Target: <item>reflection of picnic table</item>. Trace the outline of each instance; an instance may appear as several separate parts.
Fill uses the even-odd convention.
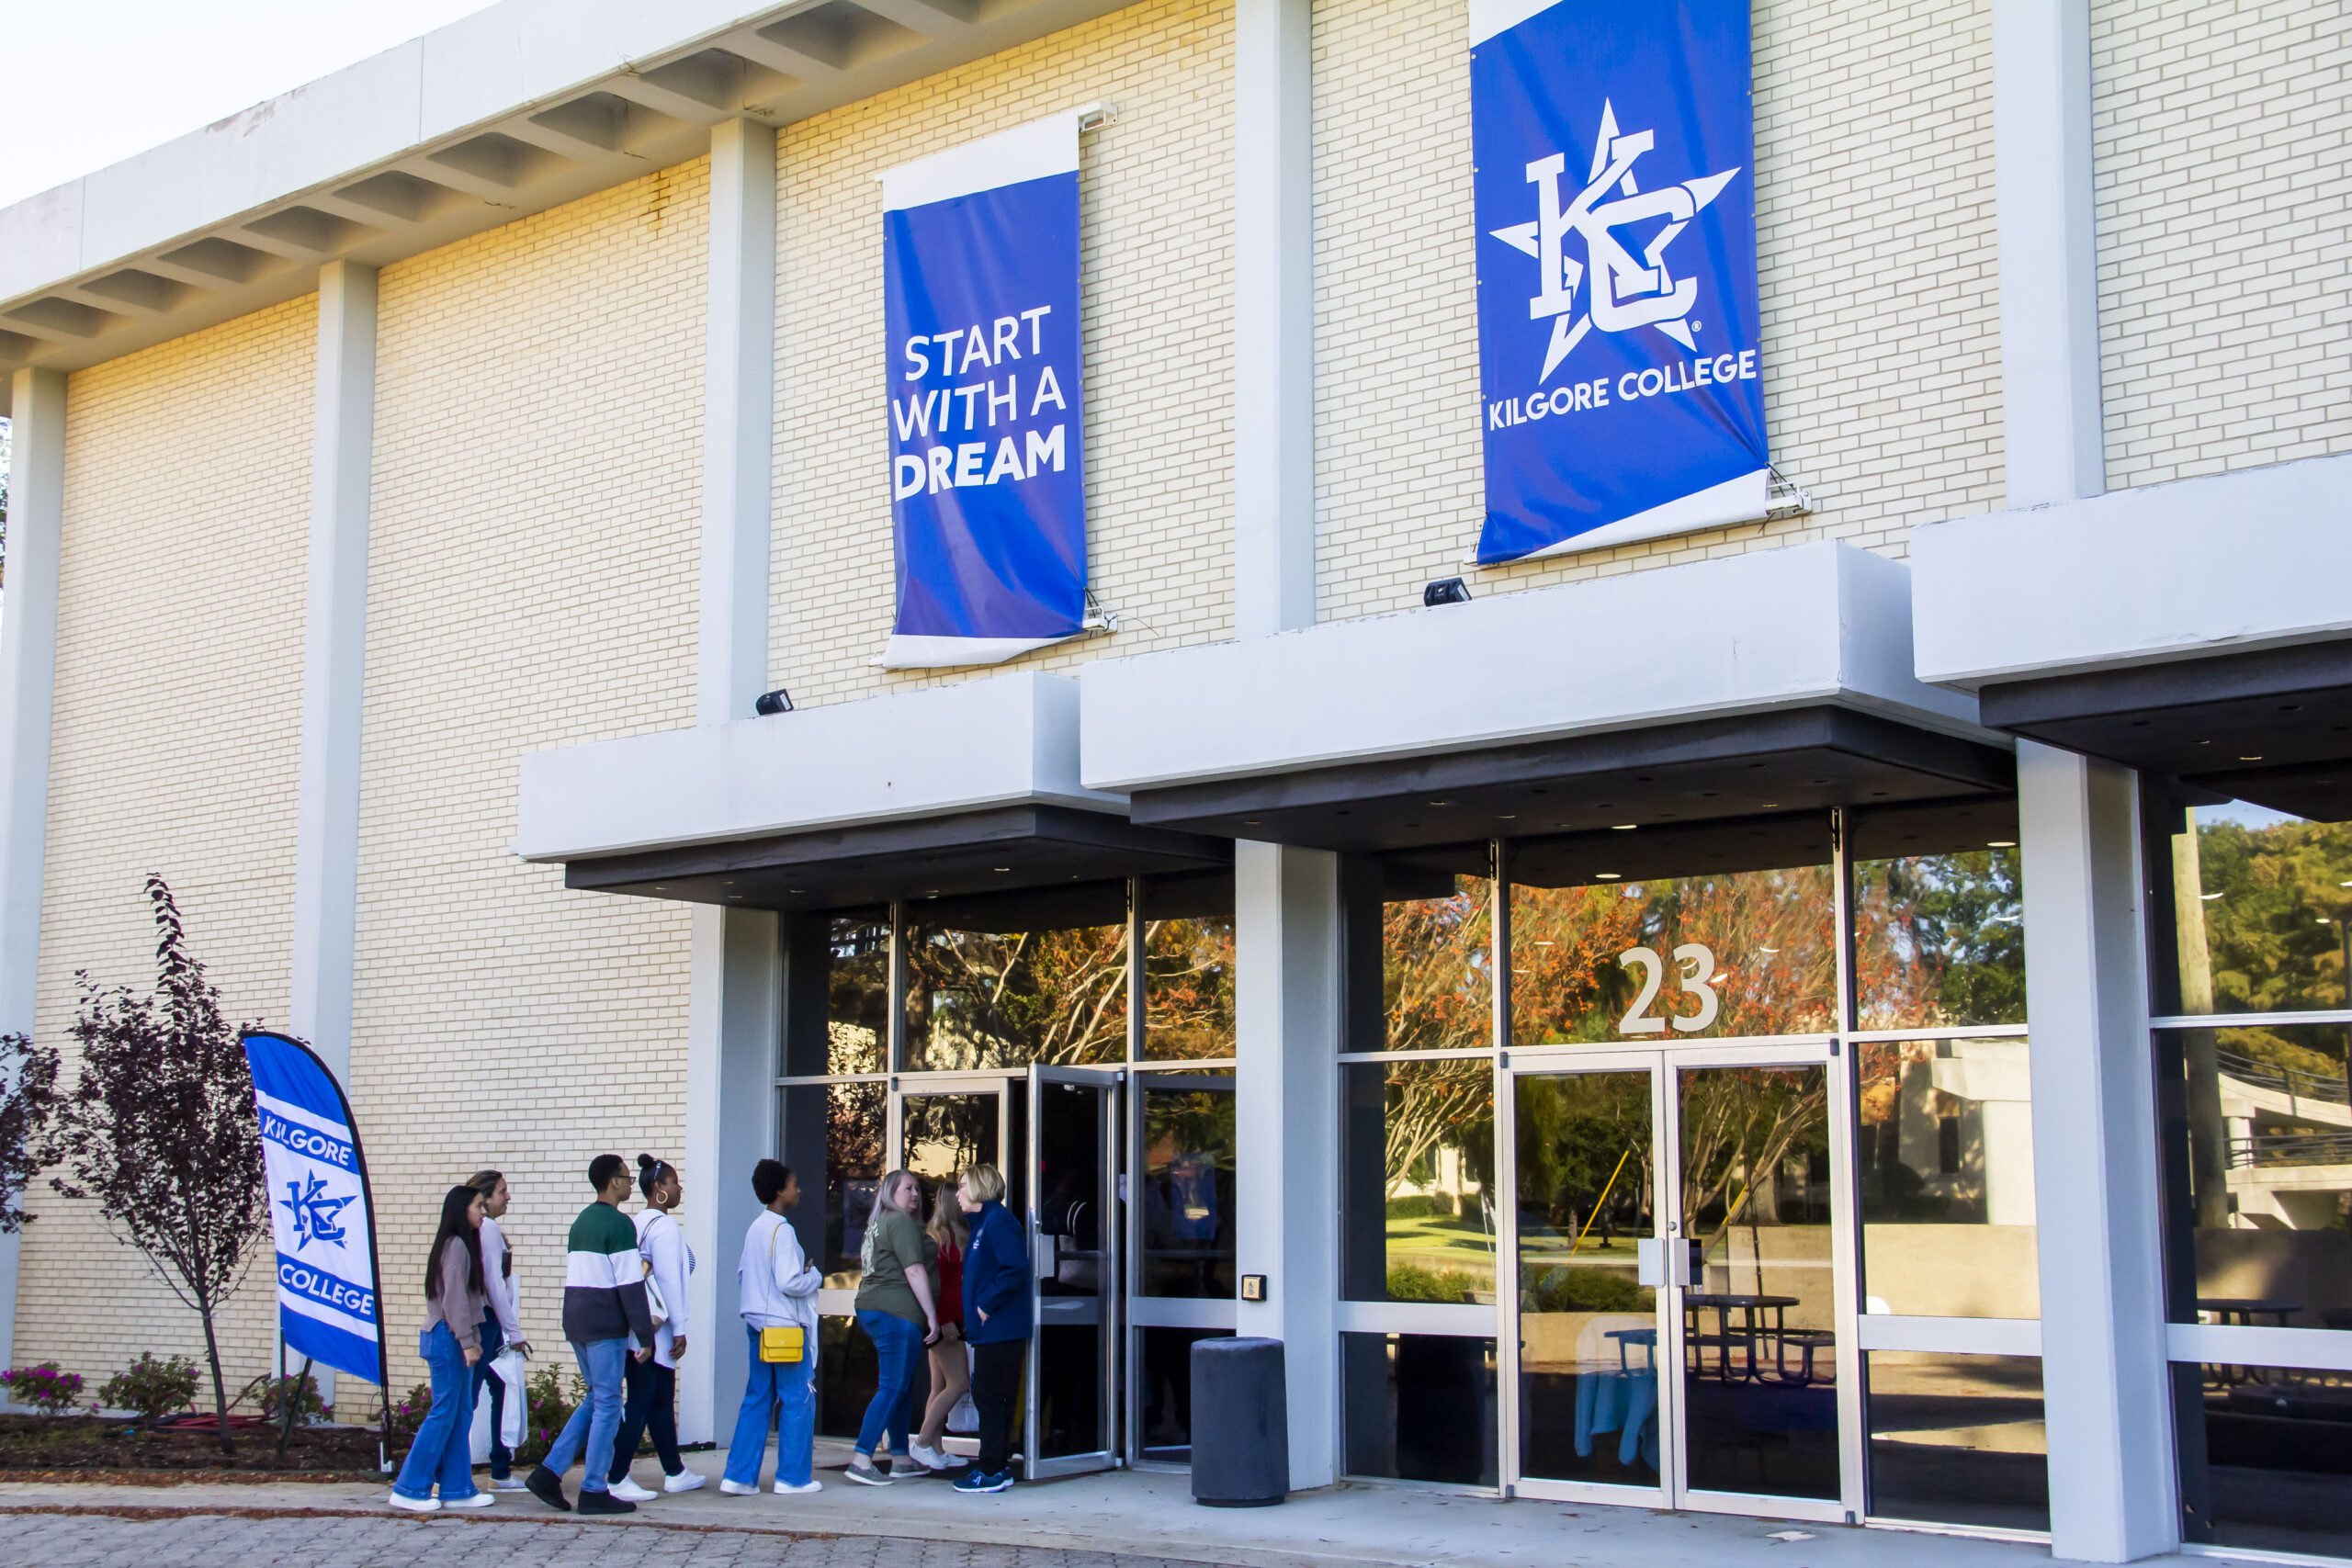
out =
[[[1815,1350],[1829,1337],[1803,1334],[1803,1364],[1798,1377],[1792,1380],[1784,1366],[1789,1334],[1784,1322],[1786,1308],[1801,1304],[1800,1298],[1776,1295],[1686,1292],[1682,1298],[1686,1314],[1686,1344],[1693,1354],[1695,1369],[1703,1371],[1708,1348],[1716,1351],[1716,1377],[1726,1383],[1735,1380],[1731,1352],[1736,1346],[1743,1352],[1739,1380],[1755,1382],[1765,1375],[1758,1352],[1758,1341],[1770,1337],[1774,1346],[1773,1371],[1781,1381],[1813,1381]],[[1704,1314],[1711,1309],[1717,1314],[1717,1332],[1704,1332]]]

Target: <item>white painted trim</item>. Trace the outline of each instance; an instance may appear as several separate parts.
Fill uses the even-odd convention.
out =
[[[1620,546],[1624,544],[1702,529],[1764,521],[1769,508],[1770,468],[1761,468],[1503,562],[1487,564],[1482,570],[1498,570],[1532,560]]]
[[[1066,636],[1041,637],[1001,637],[890,635],[879,661],[881,668],[896,670],[969,668],[1000,664],[1031,651],[1062,643],[1084,633],[1075,632]]]
[[[1315,300],[1311,0],[1237,0],[1235,12],[1233,271],[1234,304],[1233,423],[1235,635],[1247,639],[1314,625],[1317,616],[1314,456]]]
[[[0,608],[0,1033],[33,1034],[37,1003],[62,525],[62,475],[67,407],[65,377],[54,370],[18,369],[10,379],[14,413],[4,610]],[[0,1235],[0,1365],[12,1364],[20,1235]]]
[[[2270,1013],[2244,1013],[2159,1016],[2149,1019],[2150,1028],[2161,1030],[2215,1030],[2246,1028],[2273,1028],[2310,1025],[2341,1025],[2352,1022],[2352,1010],[2317,1010]]]
[[[736,118],[712,130],[706,307],[704,442],[701,473],[702,529],[697,655],[697,721],[707,725],[752,716],[754,699],[767,689],[769,570],[774,426],[776,143],[775,128]]]
[[[1336,1328],[1342,1333],[1416,1334],[1496,1338],[1499,1333],[1499,1312],[1494,1304],[1339,1301],[1335,1307]]]
[[[2165,1330],[2167,1354],[2173,1361],[2204,1364],[2308,1369],[2352,1372],[2352,1332],[2292,1327],[2170,1324]]]
[[[1136,1327],[1172,1327],[1193,1329],[1233,1329],[1236,1322],[1237,1303],[1231,1299],[1172,1298],[1136,1295],[1127,1299],[1127,1321]]]
[[[906,209],[1060,174],[1076,174],[1080,168],[1080,122],[1087,107],[1064,111],[893,167],[874,176],[882,186],[885,211]]]
[[[2006,474],[2009,505],[2026,506],[2098,494],[2105,487],[2103,412],[2101,408],[2092,140],[2089,0],[1994,0],[1992,18],[1996,214]]]
[[[1551,8],[1562,0],[1470,0],[1468,10],[1468,44],[1473,47]]]
[[[1858,1318],[1858,1339],[1863,1351],[1911,1352],[2033,1357],[2042,1354],[2040,1320],[1928,1317],[1864,1314]]]

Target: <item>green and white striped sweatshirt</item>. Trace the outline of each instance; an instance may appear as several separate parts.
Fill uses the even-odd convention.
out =
[[[643,1268],[633,1223],[616,1207],[600,1201],[590,1204],[574,1222],[568,1238],[562,1328],[568,1341],[585,1343],[636,1335],[640,1343],[651,1344],[653,1332],[643,1280]]]

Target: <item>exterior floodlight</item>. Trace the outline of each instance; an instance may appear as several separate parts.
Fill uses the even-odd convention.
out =
[[[771,716],[793,711],[793,705],[787,691],[780,688],[759,695],[754,704],[755,713],[760,716]]]
[[[1425,585],[1423,602],[1425,608],[1442,604],[1469,603],[1472,597],[1464,581],[1458,577],[1430,582]]]

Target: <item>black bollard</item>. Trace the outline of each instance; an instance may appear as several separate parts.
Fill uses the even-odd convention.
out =
[[[1232,1337],[1197,1340],[1191,1349],[1193,1487],[1196,1504],[1214,1506],[1238,1507],[1272,1506],[1283,1502],[1290,1487],[1283,1342],[1269,1338]]]

